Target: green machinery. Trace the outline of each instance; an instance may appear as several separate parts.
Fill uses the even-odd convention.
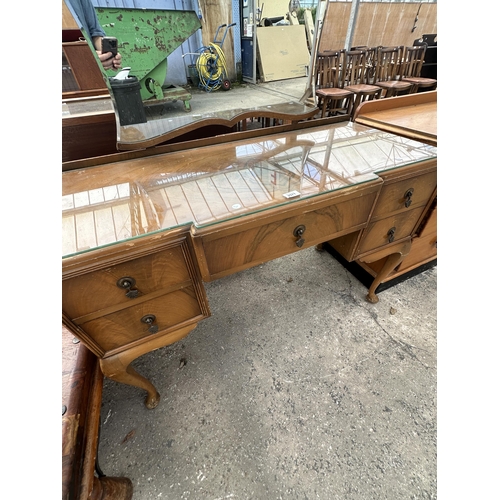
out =
[[[183,100],[186,111],[190,111],[190,104],[191,94],[181,87],[172,86],[163,87],[167,73],[167,56],[170,54],[200,28],[201,24],[197,14],[193,11],[110,8],[96,7],[97,16],[107,35],[116,37],[118,41],[118,50],[122,56],[122,67],[131,67],[130,74],[134,76],[141,82],[141,97],[143,101],[170,101]],[[117,73],[108,69],[107,76],[112,77]]]

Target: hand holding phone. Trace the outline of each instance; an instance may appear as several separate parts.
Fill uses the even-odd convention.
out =
[[[117,48],[118,42],[117,43],[117,38],[113,37],[107,37],[107,36],[102,38],[102,54],[106,53],[111,52],[113,56],[114,58],[118,52]]]

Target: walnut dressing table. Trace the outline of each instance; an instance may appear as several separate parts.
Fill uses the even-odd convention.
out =
[[[436,196],[437,151],[435,147],[409,138],[350,122],[301,127],[291,130],[185,150],[141,156],[120,153],[87,161],[84,168],[66,167],[62,175],[63,197],[62,321],[98,358],[105,377],[144,389],[147,393],[146,406],[153,409],[159,402],[159,395],[152,383],[129,366],[137,357],[183,338],[202,320],[211,314],[203,283],[208,282],[305,248],[334,242],[337,250],[349,261],[372,262],[386,257],[385,263],[368,292],[367,299],[372,302],[379,301],[374,291],[383,278],[395,268],[411,248],[412,236]]]

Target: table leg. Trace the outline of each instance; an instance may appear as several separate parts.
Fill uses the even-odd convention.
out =
[[[394,249],[393,253],[389,254],[382,268],[373,281],[368,291],[366,298],[368,302],[374,303],[378,303],[379,299],[375,292],[375,291],[378,286],[401,262],[405,256],[407,256],[411,248],[411,240],[402,244]],[[379,259],[380,255],[375,258],[366,257],[362,260],[368,263]]]
[[[105,477],[100,478],[94,477],[94,483],[90,500],[131,500],[133,495],[133,486],[130,479],[122,477]]]
[[[130,364],[140,356],[157,349],[171,344],[183,338],[195,328],[197,324],[193,324],[166,335],[159,337],[154,337],[148,342],[99,360],[101,369],[105,376],[115,381],[144,389],[147,393],[145,404],[147,408],[154,409],[159,403],[160,395],[152,383],[147,379],[138,373]]]

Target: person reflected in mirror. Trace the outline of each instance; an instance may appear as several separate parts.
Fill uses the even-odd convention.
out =
[[[87,35],[91,37],[94,48],[99,58],[104,69],[111,69],[118,70],[121,66],[121,62],[122,58],[119,52],[115,56],[110,52],[102,53],[102,39],[106,34],[99,21],[96,14],[95,9],[90,0],[65,0],[70,4]]]

